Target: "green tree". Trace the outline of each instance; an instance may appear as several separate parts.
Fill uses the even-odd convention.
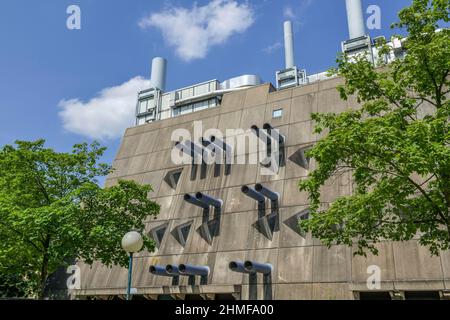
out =
[[[450,104],[447,99],[449,94],[450,50],[450,29],[438,30],[440,24],[449,22],[450,4],[449,0],[414,0],[411,6],[400,11],[398,23],[392,26],[406,29],[408,36],[403,43],[408,53],[405,57],[387,65],[380,63],[375,66],[364,57],[360,56],[353,60],[343,54],[338,60],[338,66],[331,71],[346,80],[338,89],[342,99],[346,100],[352,95],[356,96],[361,108],[337,114],[314,114],[313,118],[316,122],[316,132],[327,132],[327,136],[316,144],[308,155],[317,160],[318,166],[306,180],[299,182],[300,189],[309,193],[312,213],[310,220],[302,222],[301,226],[328,245],[337,244],[358,245],[357,254],[365,255],[368,250],[377,255],[375,244],[383,239],[406,241],[418,236],[421,245],[428,246],[432,254],[439,254],[439,250],[450,249],[450,139],[449,126]],[[352,195],[339,198],[326,209],[320,209],[320,188],[328,180],[344,172],[352,173],[354,185]],[[380,52],[385,54],[389,50],[386,44],[380,44]]]
[[[0,149],[0,278],[6,281],[6,291],[42,299],[49,276],[59,267],[64,266],[74,259],[80,259],[89,264],[96,260],[108,265],[127,265],[127,256],[121,247],[121,237],[132,228],[143,233],[145,248],[150,251],[154,249],[154,243],[144,233],[144,219],[150,215],[156,216],[159,211],[159,205],[147,199],[151,186],[141,186],[131,181],[121,181],[115,186],[103,189],[98,186],[96,178],[107,175],[111,170],[110,166],[98,162],[105,150],[98,143],[74,145],[72,153],[59,153],[44,147],[44,139],[35,142],[17,141],[15,145],[7,145]]]

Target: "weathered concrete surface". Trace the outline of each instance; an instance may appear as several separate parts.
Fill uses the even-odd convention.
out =
[[[379,256],[352,257],[356,249],[342,246],[325,247],[317,240],[297,229],[296,215],[308,208],[309,200],[307,194],[298,190],[298,182],[317,166],[312,160],[308,168],[304,168],[287,159],[285,165],[273,176],[262,175],[259,165],[233,165],[228,175],[223,167],[208,166],[204,172],[189,165],[174,165],[170,158],[172,146],[171,135],[175,129],[186,129],[193,135],[193,122],[201,120],[204,129],[216,128],[225,133],[226,129],[249,129],[253,124],[262,127],[264,123],[270,123],[286,136],[286,154],[287,158],[300,149],[313,145],[320,137],[313,133],[314,124],[310,115],[315,112],[339,112],[359,107],[353,96],[348,102],[340,100],[336,87],[343,79],[333,79],[277,92],[268,84],[224,95],[222,106],[141,126],[127,129],[113,165],[115,171],[108,177],[105,186],[115,185],[119,179],[131,179],[154,187],[149,197],[161,205],[161,212],[157,219],[148,218],[146,231],[167,223],[167,229],[158,249],[154,253],[143,252],[135,257],[133,283],[138,293],[156,299],[159,294],[172,294],[180,299],[191,293],[232,293],[244,300],[256,294],[258,299],[268,298],[281,299],[354,299],[356,291],[367,291],[367,268],[373,264],[381,269],[381,290],[441,290],[450,287],[450,252],[443,252],[441,257],[430,257],[426,248],[420,247],[416,241],[401,243],[384,242],[377,245],[380,252]],[[107,268],[96,263],[91,267],[81,264],[82,277],[80,295],[124,295],[127,274],[124,268]],[[182,195],[200,191],[223,200],[224,204],[220,216],[220,233],[207,242],[199,231],[205,219],[203,210],[185,202]],[[198,277],[195,287],[188,286],[188,277],[180,277],[180,283],[174,285],[170,277],[153,276],[147,271],[151,264],[176,264],[181,263],[208,265],[211,270],[207,285],[200,285]],[[265,279],[259,273],[256,284],[249,284],[249,275],[229,271],[228,262],[246,260],[272,264],[273,268],[269,287],[264,286]],[[352,194],[352,181],[348,174],[336,179],[330,179],[322,189],[322,206],[327,206],[340,196]],[[240,191],[243,184],[253,187],[257,183],[261,183],[280,194],[278,208],[266,200],[264,209]],[[255,227],[255,222],[273,212],[278,212],[278,223],[270,239]],[[183,246],[172,234],[176,226],[192,221],[189,234]],[[174,189],[163,180],[169,171],[183,168],[178,185]],[[283,116],[272,120],[272,112],[283,108]],[[207,220],[214,219],[214,211],[210,210]],[[240,152],[247,156],[248,149]]]

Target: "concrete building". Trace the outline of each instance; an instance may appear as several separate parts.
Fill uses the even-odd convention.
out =
[[[158,244],[155,252],[140,252],[134,256],[133,288],[134,298],[151,299],[373,299],[449,298],[450,285],[450,252],[442,252],[440,257],[431,257],[427,249],[419,245],[417,241],[379,243],[379,256],[353,257],[354,248],[343,246],[327,247],[298,228],[298,220],[308,218],[308,198],[306,193],[299,191],[298,184],[317,165],[303,153],[322,137],[313,133],[314,124],[310,117],[313,112],[337,112],[360,107],[354,98],[346,102],[341,100],[335,87],[344,81],[339,78],[328,78],[323,74],[308,76],[304,70],[298,71],[293,58],[292,30],[288,22],[285,26],[286,36],[286,68],[276,73],[276,86],[261,82],[257,76],[245,76],[221,83],[215,80],[165,93],[165,75],[152,75],[152,88],[139,93],[137,108],[137,126],[127,129],[113,165],[115,170],[107,179],[106,186],[112,186],[120,179],[134,180],[139,183],[152,185],[154,190],[149,197],[161,205],[160,216],[146,221],[146,231]],[[284,159],[273,175],[262,175],[262,164],[192,164],[176,165],[171,157],[175,144],[171,134],[177,129],[184,129],[194,135],[194,121],[202,121],[203,131],[215,128],[225,133],[227,129],[268,128],[267,123],[282,134]],[[127,281],[127,270],[119,267],[108,268],[96,262],[92,267],[81,263],[81,289],[73,292],[79,298],[93,297],[103,299],[124,298]],[[352,194],[353,186],[351,176],[346,175],[330,180],[323,188],[321,202],[326,208],[336,197]],[[350,23],[350,32],[355,38],[343,43],[343,49],[372,54],[372,40],[361,32],[359,23]],[[367,283],[372,273],[380,271],[381,287],[371,291]],[[349,18],[357,15],[358,1],[347,0]],[[192,267],[202,267],[206,274],[198,276],[186,275]],[[209,196],[220,201],[205,205],[201,197]],[[163,60],[155,61],[159,72],[164,72],[166,66]],[[252,156],[248,148],[237,154]],[[405,53],[393,49],[393,58]],[[279,196],[271,199],[267,189]],[[226,141],[239,137],[239,132],[235,137],[227,136]],[[202,149],[201,141],[193,141]],[[255,188],[260,183],[265,190]],[[401,43],[394,41],[397,48]]]

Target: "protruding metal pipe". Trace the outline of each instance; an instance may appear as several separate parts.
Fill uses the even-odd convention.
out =
[[[166,83],[167,64],[167,60],[161,57],[156,57],[152,59],[151,81],[151,85],[161,90],[161,91],[165,91]]]
[[[279,193],[275,192],[272,191],[262,185],[262,184],[259,183],[255,185],[255,190],[268,198],[273,201],[277,201],[279,198]]]
[[[210,272],[210,268],[207,266],[197,266],[186,264],[180,264],[179,267],[179,272],[181,275],[196,276],[208,276]]]
[[[223,204],[223,201],[220,199],[216,199],[212,197],[201,192],[197,192],[195,196],[197,200],[206,204],[213,206],[217,208],[221,208]]]
[[[284,24],[284,32],[285,54],[285,64],[286,70],[295,66],[294,57],[294,40],[292,22],[290,21],[285,21]]]
[[[269,274],[271,273],[273,268],[271,264],[265,263],[261,263],[250,261],[245,261],[244,264],[244,268],[249,272],[256,272],[265,274]]]
[[[349,35],[350,39],[353,39],[365,36],[365,25],[363,13],[361,0],[346,0],[346,6],[348,22]]]
[[[238,261],[231,261],[229,264],[229,269],[232,271],[240,273],[255,273],[252,271],[247,271],[249,270],[245,269],[244,262]]]
[[[154,275],[161,276],[168,276],[173,277],[174,275],[168,273],[165,266],[157,265],[151,265],[149,268],[149,272]]]
[[[166,270],[168,274],[176,276],[180,274],[179,270],[179,266],[175,265],[174,265],[168,264],[170,265],[166,265]]]
[[[184,196],[184,200],[187,202],[204,209],[208,209],[209,207],[209,205],[196,199],[195,197],[189,194],[185,194]]]
[[[246,195],[250,197],[259,202],[264,202],[265,200],[264,196],[260,193],[256,191],[252,188],[249,187],[245,185],[241,187],[241,191]]]

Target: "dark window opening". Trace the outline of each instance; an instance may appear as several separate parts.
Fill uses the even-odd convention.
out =
[[[405,300],[440,300],[440,296],[438,291],[412,291],[408,292],[409,291],[405,292]]]
[[[392,300],[391,296],[389,292],[381,292],[377,291],[379,292],[359,292],[360,300]]]

